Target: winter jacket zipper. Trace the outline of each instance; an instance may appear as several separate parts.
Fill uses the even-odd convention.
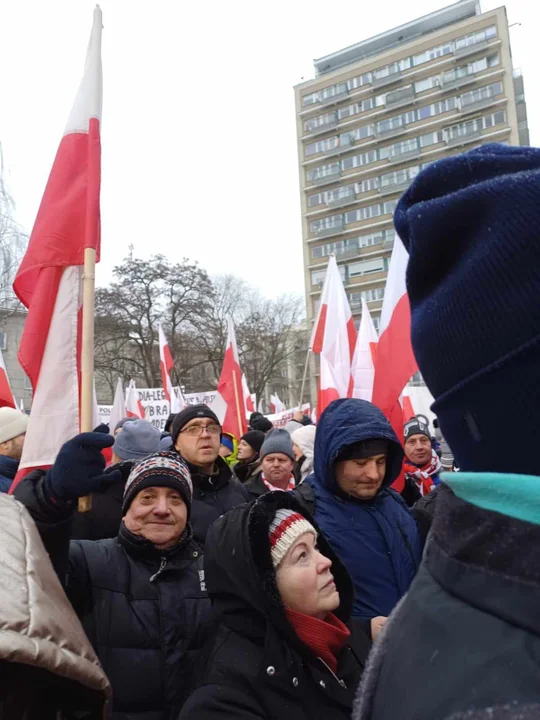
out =
[[[157,579],[164,569],[167,563],[167,559],[166,555],[162,555],[159,568],[157,572],[151,576],[149,581],[152,582]]]

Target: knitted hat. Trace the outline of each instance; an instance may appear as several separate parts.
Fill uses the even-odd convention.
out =
[[[176,489],[181,495],[188,509],[188,519],[190,513],[193,491],[191,476],[185,461],[175,451],[169,452],[165,451],[156,453],[136,464],[132,469],[125,486],[122,508],[124,516],[136,495],[143,489],[149,487],[170,487]]]
[[[260,451],[260,455],[261,459],[270,454],[278,453],[286,455],[294,461],[295,459],[292,443],[289,433],[283,429],[273,429],[266,437]]]
[[[271,554],[273,564],[275,569],[277,568],[295,541],[303,534],[309,532],[317,538],[317,533],[315,529],[304,516],[295,511],[285,508],[277,510],[274,518],[270,525],[269,531]]]
[[[24,413],[19,410],[7,406],[0,408],[0,443],[6,442],[22,434],[27,432],[28,418]]]
[[[138,419],[124,424],[117,435],[112,449],[115,454],[123,460],[140,460],[158,451],[161,436],[160,432],[147,421],[142,419]]]
[[[266,433],[273,429],[273,425],[269,419],[262,415],[258,415],[254,417],[252,414],[250,421],[250,426],[252,429],[262,431],[260,432]]]
[[[487,144],[462,155],[441,159],[422,170],[397,205],[394,221],[397,231],[408,251],[407,287],[411,308],[411,336],[415,355],[424,379],[435,398],[433,409],[439,419],[440,427],[462,470],[538,474],[538,463],[534,453],[515,451],[522,445],[524,428],[536,427],[540,402],[538,371],[540,364],[540,181],[540,149]],[[508,418],[519,418],[519,422],[509,423]]]
[[[312,424],[307,426],[302,426],[291,434],[291,441],[300,448],[306,458],[313,458],[314,452],[314,446],[316,431],[316,427]]]
[[[367,439],[344,447],[342,451],[336,456],[336,462],[354,459],[365,459],[380,455],[388,455],[389,451],[389,442],[383,439]]]
[[[129,417],[125,417],[123,418],[122,418],[117,422],[115,426],[114,431],[121,429],[127,422],[131,422],[137,419],[135,418]]]
[[[291,435],[296,430],[302,427],[302,423],[299,422],[294,420],[290,420],[284,427],[285,430]]]
[[[431,437],[428,426],[422,422],[419,418],[413,416],[404,426],[404,443],[411,437],[415,435],[423,435],[430,439]]]
[[[241,439],[247,443],[258,453],[259,453],[264,442],[266,437],[264,433],[260,431],[256,430],[251,430],[243,435]]]
[[[194,419],[207,418],[213,420],[216,424],[221,425],[220,421],[214,412],[205,404],[198,404],[185,407],[182,411],[177,414],[172,423],[171,430],[171,435],[173,444],[174,446],[180,432],[188,422]]]
[[[221,439],[221,445],[225,446],[231,453],[234,451],[234,446],[232,438],[228,435],[226,434],[222,434]]]

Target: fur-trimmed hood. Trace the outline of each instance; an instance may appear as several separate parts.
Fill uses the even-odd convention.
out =
[[[235,508],[215,522],[209,532],[205,554],[205,572],[208,592],[212,600],[214,611],[225,625],[261,639],[272,629],[302,652],[306,650],[289,623],[276,584],[276,578],[270,552],[269,527],[278,509],[287,508],[297,511],[308,519],[319,533],[318,542],[319,551],[332,561],[332,571],[341,600],[340,607],[334,612],[345,624],[350,620],[353,603],[353,592],[352,583],[345,568],[320,532],[315,522],[292,495],[285,492],[278,491],[265,494],[252,504]]]

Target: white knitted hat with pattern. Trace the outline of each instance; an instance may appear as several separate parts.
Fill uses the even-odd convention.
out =
[[[269,529],[271,553],[273,564],[276,570],[294,542],[304,533],[310,532],[317,538],[317,533],[315,529],[307,519],[294,510],[282,508],[277,511]]]

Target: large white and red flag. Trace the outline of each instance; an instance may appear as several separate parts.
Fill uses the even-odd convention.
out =
[[[173,396],[173,387],[170,375],[172,370],[174,367],[174,362],[161,323],[159,323],[158,328],[159,342],[160,368],[162,381],[162,385],[166,399],[170,402]]]
[[[320,372],[317,408],[317,416],[320,417],[325,408],[335,399],[350,397],[353,389],[353,379],[351,373],[351,365],[355,348],[357,335],[350,307],[336,261],[335,256],[330,256],[317,316],[313,329],[310,346],[312,352],[320,355]]]
[[[242,389],[243,399],[246,416],[250,414],[255,411],[255,407],[254,396],[250,392],[245,374],[242,374]]]
[[[284,403],[282,402],[277,393],[270,395],[270,413],[273,414],[279,413],[286,412],[287,409]]]
[[[120,376],[117,381],[113,403],[109,419],[109,430],[112,435],[114,432],[115,428],[119,421],[126,417],[126,413],[125,396],[123,382]]]
[[[8,406],[11,407],[16,408],[16,402],[12,392],[2,352],[0,351],[0,407]]]
[[[412,376],[418,369],[411,343],[411,321],[410,306],[406,288],[406,270],[408,259],[408,254],[400,239],[396,236],[388,274],[382,311],[374,381],[373,401],[385,414],[389,419],[405,387]]]
[[[366,400],[371,402],[373,393],[373,387],[378,339],[378,335],[376,330],[366,301],[362,298],[362,312],[361,319],[355,351],[352,364],[353,390],[352,397]]]
[[[19,349],[19,360],[33,386],[33,401],[18,475],[11,487],[11,493],[20,478],[31,468],[48,466],[53,463],[62,444],[79,431],[80,414],[79,401],[82,289],[82,270],[85,248],[96,249],[98,261],[100,246],[100,200],[101,157],[100,132],[102,97],[101,36],[102,20],[100,8],[96,6],[83,77],[52,167],[26,252],[14,282],[15,293],[29,311]]]
[[[125,407],[126,417],[138,419],[145,419],[145,411],[136,388],[135,380],[131,380],[128,386],[126,393]]]
[[[242,372],[240,367],[238,351],[233,321],[229,316],[227,320],[228,328],[228,334],[223,365],[217,388],[218,392],[226,406],[224,417],[222,424],[224,432],[232,433],[238,440],[247,430],[247,425],[242,384]]]

